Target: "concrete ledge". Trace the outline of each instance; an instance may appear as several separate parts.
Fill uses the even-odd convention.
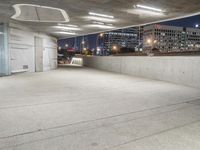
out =
[[[103,70],[108,71],[125,74],[159,80],[166,81],[193,87],[198,88],[200,88],[200,56],[187,56],[159,57],[136,57],[132,56],[128,57],[124,56],[125,57],[97,57],[93,56],[95,57],[84,57],[84,66],[90,67]]]

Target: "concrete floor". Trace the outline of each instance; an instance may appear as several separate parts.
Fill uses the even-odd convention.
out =
[[[27,74],[19,74],[9,77],[0,78],[0,150],[200,150],[200,89],[196,89],[164,82],[122,75],[85,68],[63,68],[51,72]]]

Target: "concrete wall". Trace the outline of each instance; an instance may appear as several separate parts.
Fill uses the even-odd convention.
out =
[[[10,51],[11,59],[11,71],[12,73],[19,72],[27,71],[31,72],[35,72],[35,37],[41,37],[43,40],[43,71],[51,70],[57,68],[57,40],[54,38],[47,35],[42,34],[34,32],[30,29],[26,27],[16,24],[11,23],[9,26],[9,41],[8,43]]]
[[[167,81],[184,85],[200,88],[200,58],[199,56],[195,57],[181,57],[183,56],[175,57],[134,57],[130,56],[132,57],[84,57],[84,65],[88,67],[91,67],[107,71],[111,71],[113,72],[131,75],[142,77],[159,80]]]

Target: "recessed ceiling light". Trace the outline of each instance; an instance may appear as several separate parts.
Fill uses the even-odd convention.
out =
[[[102,14],[91,12],[89,12],[89,15],[101,17],[114,19],[114,16],[106,15],[107,14]]]
[[[152,11],[160,12],[164,12],[162,11],[164,10],[156,8],[148,6],[138,4],[133,6],[136,8],[140,8]]]
[[[80,31],[81,29],[76,27],[62,26],[53,26],[53,28],[65,30],[69,30],[76,31]]]
[[[68,32],[64,31],[61,31],[57,32],[52,32],[55,34],[59,34],[72,35],[76,35],[76,33],[74,32]]]

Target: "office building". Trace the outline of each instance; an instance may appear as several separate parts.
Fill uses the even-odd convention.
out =
[[[138,27],[131,27],[133,28],[129,28],[117,30],[104,33],[104,35],[103,39],[99,39],[99,41],[103,42],[103,48],[108,50],[112,50],[113,47],[116,47],[119,51],[122,48],[126,48],[133,49],[133,51],[139,46],[141,34],[140,35],[140,31]]]
[[[188,28],[179,27],[173,26],[162,25],[154,24],[156,25],[152,25],[146,26],[144,28],[144,33],[143,37],[144,41],[143,40],[144,45],[143,47],[144,51],[148,51],[153,49],[157,49],[162,52],[166,52],[185,51],[192,51],[199,50],[200,34],[200,29]]]

